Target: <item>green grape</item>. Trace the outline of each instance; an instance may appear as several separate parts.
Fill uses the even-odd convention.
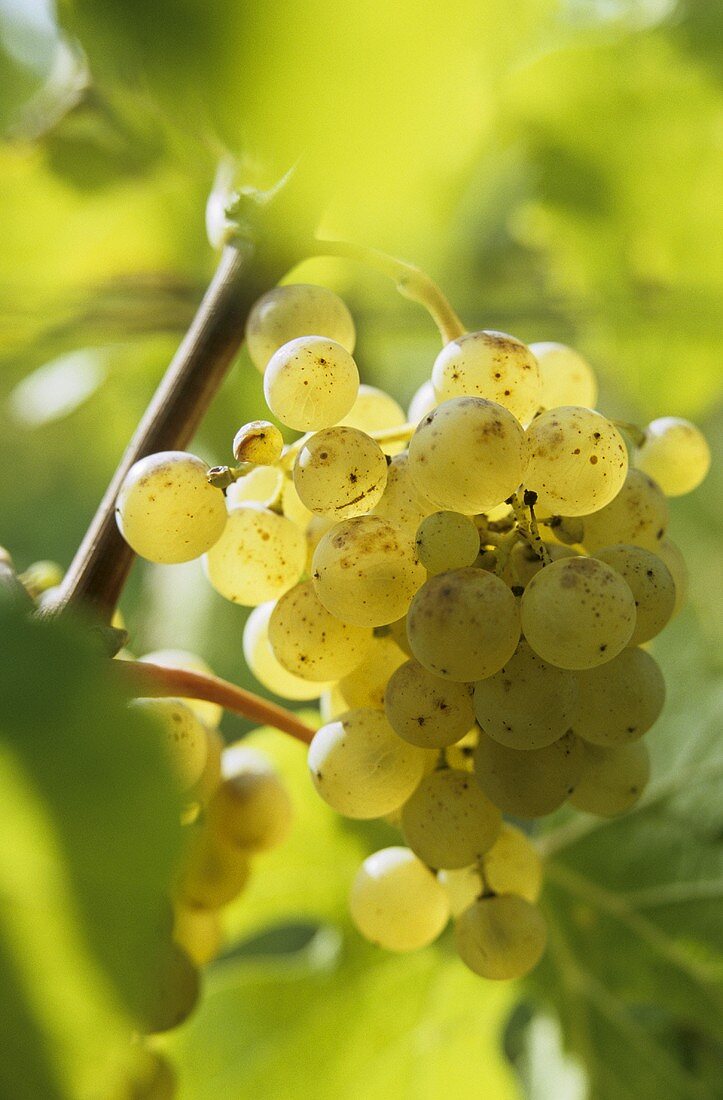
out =
[[[300,431],[316,431],[338,423],[353,406],[359,386],[359,374],[355,361],[342,345],[321,336],[305,336],[289,341],[276,351],[269,362],[264,375],[264,394],[269,408],[283,424]]]
[[[213,672],[208,664],[199,656],[184,650],[169,648],[150,652],[139,658],[140,662],[158,665],[165,668],[190,671],[212,676]],[[207,727],[215,728],[219,725],[224,709],[218,704],[192,698],[182,698],[181,700]]]
[[[219,952],[223,939],[223,931],[218,911],[210,909],[198,909],[183,905],[176,905],[174,913],[173,939],[184,950],[195,965],[200,967],[210,962]]]
[[[226,503],[229,511],[240,505],[253,503],[268,507],[277,501],[282,490],[284,479],[282,471],[274,466],[259,465],[235,480],[226,490]]]
[[[435,506],[420,493],[410,475],[408,456],[405,452],[394,457],[388,469],[386,487],[383,495],[374,510],[374,514],[384,518],[412,541],[416,536],[417,529],[424,518],[435,511]]]
[[[435,676],[413,659],[401,665],[389,679],[384,696],[385,711],[391,726],[400,737],[412,744],[425,748],[441,748],[459,741],[470,729],[475,721],[469,686]]]
[[[306,572],[310,572],[314,553],[323,536],[335,526],[335,520],[326,516],[313,515],[307,526],[305,535],[307,548],[307,559]]]
[[[384,710],[387,685],[391,675],[406,661],[406,656],[390,636],[375,637],[362,661],[349,673],[339,680],[338,687],[342,697],[346,700],[348,708],[370,707],[379,710]]]
[[[251,309],[246,325],[246,342],[250,358],[259,371],[263,374],[271,357],[280,347],[296,337],[322,334],[341,344],[349,353],[353,352],[355,343],[355,327],[351,314],[343,301],[327,287],[305,284],[289,284],[274,288],[263,295]]]
[[[630,545],[615,545],[597,551],[597,558],[610,566],[623,577],[630,588],[635,600],[636,610],[636,623],[628,645],[633,647],[658,635],[673,615],[676,598],[676,586],[670,571],[659,555],[642,547]]]
[[[350,411],[343,417],[343,424],[360,430],[368,434],[401,426],[406,423],[405,415],[400,405],[385,391],[367,384],[360,384],[356,400]],[[406,448],[405,441],[383,442],[380,445],[385,454],[392,455],[398,454]]]
[[[474,769],[474,753],[478,743],[480,733],[479,728],[475,723],[460,740],[445,748],[444,756],[449,767],[472,773]]]
[[[593,410],[577,406],[564,406],[546,411],[535,418],[527,430],[529,461],[524,479],[525,487],[536,493],[540,512],[570,516],[586,515],[602,508],[615,497],[624,483],[628,466],[627,454],[622,437],[613,423]]]
[[[407,626],[410,645],[416,660],[434,675],[468,683],[496,673],[514,653],[521,635],[517,603],[509,588],[496,576],[477,568],[468,568],[441,574],[431,578],[421,587],[413,599],[407,615]]]
[[[480,331],[465,334],[447,344],[438,355],[433,368],[432,379],[435,395],[439,401],[469,395],[487,399],[505,408],[521,421],[530,421],[540,405],[540,377],[536,359],[528,347],[516,338],[505,333],[493,331]]]
[[[233,455],[237,462],[245,462],[268,466],[274,464],[281,456],[284,445],[283,437],[279,429],[269,421],[263,420],[255,420],[242,426],[235,435],[232,447]]]
[[[228,766],[224,765],[226,776],[217,788],[206,809],[206,823],[209,831],[244,850],[249,855],[279,847],[287,837],[292,826],[293,812],[289,796],[279,777],[271,770],[254,769],[253,765],[241,767],[232,775],[228,776]]]
[[[132,706],[141,709],[159,722],[163,733],[164,743],[172,768],[183,791],[188,792],[200,779],[207,761],[208,753],[208,735],[205,727],[193,711],[184,701],[174,698],[142,698],[133,701]]]
[[[476,863],[468,867],[456,869],[443,869],[438,871],[437,878],[444,889],[448,899],[451,916],[456,918],[482,895],[484,887],[480,875],[480,865]]]
[[[674,417],[662,417],[648,424],[645,430],[645,441],[635,454],[635,465],[654,478],[668,498],[683,495],[697,488],[706,477],[711,463],[711,453],[706,439],[697,427],[689,421]]]
[[[226,522],[226,506],[222,492],[207,481],[208,467],[202,460],[188,453],[177,451],[164,451],[141,459],[132,466],[125,478],[117,497],[115,515],[121,535],[136,553],[147,560],[164,564],[175,564],[195,559],[210,549],[222,535]]]
[[[611,502],[598,511],[582,517],[583,525],[583,543],[590,553],[602,547],[620,543],[638,545],[654,550],[667,531],[669,516],[668,502],[660,487],[645,473],[634,468],[629,469],[621,489]]]
[[[379,626],[393,622],[405,614],[412,597],[425,579],[425,571],[415,558],[412,548],[397,528],[379,516],[371,515],[345,520],[331,528],[320,541],[314,552],[312,563],[312,575],[319,599],[330,612],[343,621],[361,626]]]
[[[372,629],[345,623],[334,617],[320,602],[312,581],[305,581],[298,584],[279,599],[269,619],[268,630],[269,641],[274,654],[283,667],[289,672],[304,679],[320,682],[334,681],[350,672],[362,661],[373,645]]]
[[[433,513],[424,519],[417,530],[415,542],[418,557],[429,573],[436,574],[473,565],[480,551],[480,542],[479,533],[472,519],[460,513],[451,511],[441,511]]]
[[[597,398],[597,381],[592,368],[580,354],[568,346],[553,342],[538,342],[530,345],[530,350],[537,359],[541,382],[540,407],[543,411],[563,406],[579,406],[594,409]]]
[[[637,740],[652,727],[662,711],[665,699],[665,684],[661,670],[652,656],[642,649],[628,648],[607,664],[579,673],[579,696],[574,720],[571,724],[576,734],[586,741],[608,747],[613,747]]]
[[[302,503],[313,513],[338,519],[344,519],[361,515],[372,510],[382,497],[387,482],[387,463],[381,448],[371,437],[353,427],[337,426],[320,431],[307,440],[299,450],[294,466],[293,476],[296,489]]]
[[[281,496],[281,505],[284,516],[291,520],[298,527],[305,530],[310,522],[314,517],[313,513],[301,502],[292,477],[283,478],[283,486]]]
[[[455,945],[462,962],[477,975],[494,980],[509,980],[525,976],[538,964],[545,950],[547,935],[545,922],[538,909],[523,898],[511,894],[482,898],[476,901],[457,918],[455,926]]]
[[[419,949],[428,945],[443,931],[449,917],[449,906],[445,892],[432,873],[409,849],[400,846],[387,848],[374,853],[364,861],[353,882],[350,894],[350,908],[352,919],[360,932],[366,939],[390,951],[404,952]]]
[[[546,661],[561,668],[574,670],[591,668],[610,660],[628,644],[635,626],[636,612],[633,594],[624,579],[607,564],[594,558],[579,556],[559,560],[546,567],[530,579],[521,600],[522,632],[533,649]]]
[[[486,885],[494,894],[513,894],[533,903],[539,898],[542,886],[542,862],[536,849],[522,830],[504,821],[498,836],[491,848],[485,854],[482,861],[482,868]]]
[[[306,542],[303,534],[291,521],[267,509],[249,505],[234,508],[228,515],[228,521],[222,536],[205,556],[204,563],[207,576],[213,588],[221,595],[233,602],[252,607],[281,596],[298,581],[306,563]]]
[[[641,796],[648,782],[650,774],[650,762],[648,750],[643,742],[636,742],[614,747],[585,744],[585,766],[583,774],[569,802],[577,809],[604,817],[612,817],[626,812],[634,806]]]
[[[512,548],[509,559],[502,573],[502,578],[509,584],[525,587],[533,577],[543,569],[543,562],[528,541],[520,540]],[[579,556],[579,552],[571,547],[559,544],[544,542],[552,561]]]
[[[514,416],[500,405],[482,398],[470,396],[455,398],[442,403],[421,421],[410,441],[409,448],[409,471],[417,489],[439,509],[448,509],[470,515],[479,513],[505,500],[516,491],[524,476],[527,463],[527,450],[524,431]]]
[[[207,830],[203,826],[193,825],[175,885],[175,900],[179,903],[194,908],[217,909],[229,903],[243,891],[249,878],[249,853],[244,849]]]
[[[168,1059],[157,1051],[134,1045],[132,1050],[133,1063],[124,1073],[124,1079],[120,1082],[114,1082],[112,1086],[104,1079],[104,1100],[176,1100],[178,1093],[178,1081],[176,1072]]]
[[[672,617],[678,614],[687,600],[689,587],[689,572],[683,555],[676,543],[669,539],[664,539],[656,547],[655,554],[664,562],[671,574],[675,587],[675,602]]]
[[[575,789],[583,770],[585,755],[583,743],[569,732],[552,744],[539,749],[521,750],[507,748],[482,733],[475,751],[475,775],[484,793],[503,813],[522,818],[534,818],[547,815],[562,805]]]
[[[329,683],[309,681],[294,675],[281,665],[274,653],[269,640],[269,620],[276,606],[276,601],[269,601],[253,609],[245,625],[243,636],[243,651],[247,666],[258,681],[266,688],[275,694],[287,699],[302,701],[316,698],[329,687]]]
[[[549,664],[539,657],[525,641],[521,641],[516,651],[499,672],[476,683],[474,691],[474,711],[481,728],[492,738],[507,747],[522,750],[543,748],[557,740],[570,728],[578,696],[577,678],[574,673]]]
[[[365,819],[379,817],[396,809],[410,796],[422,777],[426,760],[425,752],[401,740],[390,727],[383,713],[366,707],[349,711],[317,731],[309,747],[308,762],[314,784],[319,794],[336,812],[351,818]]]
[[[499,810],[482,792],[472,776],[468,772],[444,767],[425,777],[404,806],[401,815],[402,830],[406,843],[429,867],[450,869],[463,868],[477,860],[492,846],[500,830],[502,817]]]
[[[150,999],[143,1013],[143,1031],[147,1033],[157,1033],[175,1028],[187,1018],[196,1006],[200,992],[200,981],[198,971],[184,950],[175,943],[170,942],[161,951],[154,968],[153,980],[148,982]]]
[[[416,390],[411,399],[408,407],[407,416],[407,421],[411,424],[417,424],[436,407],[438,403],[433,384],[431,380],[427,380]]]

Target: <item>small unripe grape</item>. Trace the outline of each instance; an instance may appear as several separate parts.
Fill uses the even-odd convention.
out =
[[[350,908],[353,921],[364,937],[387,950],[402,952],[420,949],[435,940],[445,927],[449,916],[449,906],[445,892],[432,873],[409,849],[402,847],[390,847],[374,853],[365,860],[352,885],[350,897]]]
[[[594,409],[597,398],[597,381],[592,368],[580,354],[568,346],[554,342],[538,342],[530,345],[530,350],[537,360],[541,379],[540,408],[546,410],[564,406],[580,406]]]
[[[577,809],[604,817],[612,817],[626,812],[633,807],[640,798],[648,782],[650,774],[650,761],[648,751],[644,743],[640,741],[615,747],[603,747],[596,745],[585,744],[585,761],[584,772],[569,802]]]
[[[460,513],[451,511],[440,511],[431,514],[423,520],[417,531],[415,541],[418,559],[432,575],[473,565],[477,558],[480,548],[479,532],[472,519]]]
[[[136,553],[150,561],[166,564],[186,562],[198,557],[210,549],[222,535],[226,524],[226,506],[222,492],[207,481],[208,467],[202,460],[184,452],[164,451],[147,457],[135,463],[127,474],[119,492],[116,504],[116,520],[122,536]]]
[[[483,898],[475,902],[457,918],[455,929],[455,945],[462,961],[474,972],[488,979],[508,980],[525,976],[536,966],[545,950],[547,935],[545,922],[538,909],[523,898],[513,895],[500,895]]]
[[[175,1028],[187,1018],[194,1009],[200,995],[200,980],[198,971],[183,948],[174,943],[170,943],[162,950],[154,968],[153,982],[149,983],[151,999],[143,1014],[143,1031],[150,1033],[157,1033]]]
[[[281,455],[284,446],[283,437],[277,427],[268,421],[264,420],[256,420],[243,425],[236,434],[233,443],[233,453],[236,461],[253,463],[259,465],[273,465]]]
[[[249,314],[246,326],[246,342],[250,357],[259,371],[263,373],[271,357],[277,349],[296,337],[322,334],[338,342],[350,353],[355,349],[355,326],[347,306],[334,292],[325,287],[307,284],[289,284],[274,288],[263,295],[255,304]]]
[[[685,494],[697,488],[707,475],[711,462],[711,453],[706,439],[697,427],[689,421],[675,417],[663,417],[653,421],[645,428],[645,441],[635,454],[635,465],[655,479],[667,496],[672,497]]]
[[[269,361],[264,377],[264,392],[268,406],[277,418],[285,425],[300,431],[315,431],[337,424],[353,406],[359,386],[359,374],[355,361],[342,345],[320,336],[307,336],[292,340],[278,349]]]
[[[520,421],[528,422],[540,406],[540,379],[536,358],[525,344],[509,334],[493,331],[481,331],[462,335],[448,343],[438,355],[433,368],[432,381],[436,397],[441,401],[460,396],[472,395],[495,402],[508,410]]]

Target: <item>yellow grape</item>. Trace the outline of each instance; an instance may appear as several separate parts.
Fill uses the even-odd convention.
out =
[[[546,925],[538,909],[523,898],[511,894],[482,898],[476,901],[457,918],[455,926],[455,945],[462,961],[474,972],[485,978],[496,980],[508,980],[525,976],[538,964],[544,952],[547,939]]]
[[[433,367],[432,378],[435,395],[440,402],[456,397],[470,395],[488,399],[507,409],[520,421],[529,421],[540,406],[540,377],[536,358],[529,348],[515,337],[496,331],[480,331],[465,334],[448,343],[438,355]]]
[[[274,288],[263,295],[251,309],[246,326],[246,342],[250,357],[259,371],[263,373],[273,353],[289,341],[300,336],[324,335],[338,342],[349,352],[353,352],[355,343],[355,326],[347,306],[334,292],[325,287],[308,284],[288,284]]]
[[[228,520],[223,535],[205,556],[204,563],[209,581],[219,594],[234,602],[252,607],[280,596],[297,582],[304,568],[306,557],[306,543],[303,533],[289,520],[267,509],[248,505],[234,508],[228,515]]]
[[[362,865],[353,882],[350,895],[350,908],[353,921],[364,937],[387,950],[401,952],[416,950],[428,945],[443,931],[449,916],[449,906],[445,892],[432,873],[409,849],[400,846],[383,849],[369,856]]]

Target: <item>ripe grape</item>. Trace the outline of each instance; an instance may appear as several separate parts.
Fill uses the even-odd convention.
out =
[[[482,398],[464,396],[445,401],[425,417],[418,426],[409,444],[409,470],[417,489],[439,509],[447,509],[471,515],[483,512],[505,500],[516,491],[524,476],[527,463],[527,449],[524,431],[514,416],[500,405]]]
[[[402,809],[401,820],[403,835],[408,846],[428,865],[435,868],[462,868],[479,859],[493,844],[500,830],[502,813],[485,796],[469,772],[444,767],[424,778]]]
[[[263,374],[271,357],[277,349],[296,337],[323,334],[342,345],[349,353],[353,352],[355,343],[355,326],[350,313],[344,302],[333,292],[326,287],[306,284],[290,284],[274,288],[263,295],[251,309],[246,325],[246,342],[250,357],[259,371]]]
[[[460,396],[472,395],[490,400],[507,409],[520,421],[529,421],[540,406],[540,379],[537,361],[529,348],[516,338],[505,333],[493,331],[481,331],[465,334],[447,344],[438,355],[433,368],[432,379],[435,395],[440,402]]]
[[[508,747],[521,750],[542,748],[559,739],[570,727],[577,700],[577,678],[574,673],[549,664],[536,654],[526,642],[521,641],[516,651],[499,672],[476,683],[474,693],[474,707],[477,720],[484,731],[495,740]]]
[[[200,779],[207,761],[208,753],[208,735],[205,727],[193,711],[185,702],[175,698],[145,698],[133,700],[132,705],[150,715],[160,724],[164,737],[164,743],[170,762],[181,788],[185,792],[189,791]]]
[[[529,461],[524,477],[525,488],[535,491],[541,513],[577,516],[594,512],[605,506],[617,495],[624,482],[628,466],[627,454],[622,437],[612,422],[594,411],[578,406],[564,406],[546,411],[536,418],[527,430]]]
[[[493,674],[499,670],[514,653],[520,636],[519,614],[516,601],[509,588],[496,576],[477,568],[467,568],[441,574],[431,578],[422,586],[412,601],[407,617],[407,626],[410,645],[417,661],[433,674],[458,681],[474,681]]]
[[[319,431],[304,443],[297,454],[293,474],[295,487],[303,504],[313,513],[338,519],[350,518],[371,511],[381,499],[387,480],[387,463],[381,448],[370,436],[353,427],[338,426]]]
[[[425,572],[414,556],[412,549],[398,529],[379,516],[371,515],[349,519],[337,524],[323,536],[315,550],[312,563],[312,575],[319,599],[330,612],[343,621],[361,626],[378,626],[393,622],[405,614],[410,600],[425,579]]]
[[[539,407],[544,411],[562,406],[579,406],[594,409],[597,398],[597,381],[592,368],[580,354],[566,345],[554,342],[538,342],[530,345],[530,350],[537,359],[541,382]]]
[[[223,779],[206,808],[206,824],[209,831],[244,850],[247,855],[269,850],[280,845],[286,838],[291,828],[293,813],[288,793],[278,776],[272,770],[256,770],[250,765],[239,769],[232,775]]]
[[[509,560],[502,574],[503,579],[510,584],[526,587],[532,577],[543,569],[543,562],[535,550],[527,540],[521,540],[514,545],[511,551]],[[579,552],[569,546],[544,542],[545,547],[552,561],[579,556]]]
[[[350,894],[350,908],[353,921],[363,936],[372,942],[388,950],[402,952],[419,949],[431,943],[443,931],[449,916],[449,906],[445,892],[432,873],[409,849],[402,847],[390,847],[374,853],[364,861],[353,882]]]
[[[273,465],[281,456],[283,448],[283,436],[277,427],[268,421],[264,420],[256,420],[243,425],[235,435],[232,448],[235,459],[239,462],[247,462],[262,465]]]
[[[457,917],[482,895],[484,887],[480,875],[480,864],[476,863],[468,867],[456,869],[443,869],[438,871],[437,878],[444,889],[447,896],[452,917]]]
[[[478,530],[470,517],[451,511],[440,511],[433,513],[424,519],[417,530],[415,541],[418,559],[431,575],[473,565],[480,551],[480,539]]]
[[[573,793],[583,771],[585,753],[583,744],[569,732],[552,744],[540,749],[518,750],[500,744],[484,734],[480,736],[474,757],[475,775],[483,791],[503,813],[522,818],[536,818],[552,813]]]
[[[375,637],[361,662],[350,672],[338,681],[338,686],[341,695],[346,701],[348,708],[369,707],[379,710],[384,710],[386,689],[391,676],[406,661],[406,655],[390,636]]]
[[[639,741],[614,747],[602,747],[597,745],[585,744],[585,765],[583,774],[570,801],[576,809],[604,817],[612,817],[626,812],[633,807],[642,795],[650,776],[650,761],[648,751],[644,743]]]
[[[267,509],[249,505],[234,508],[229,514],[223,535],[206,555],[203,561],[210,584],[225,598],[246,606],[254,606],[280,596],[298,581],[306,561],[306,542],[303,534],[290,520]]]
[[[711,462],[711,453],[706,439],[695,425],[684,419],[675,417],[664,417],[652,421],[645,429],[645,440],[635,454],[635,465],[656,480],[665,494],[670,497],[683,495],[695,489],[706,478]]]
[[[482,868],[485,882],[489,890],[497,894],[513,894],[533,903],[539,898],[542,886],[542,864],[539,854],[529,839],[522,830],[504,821],[498,836],[491,848],[483,855]]]
[[[165,564],[181,563],[197,558],[211,548],[222,535],[226,522],[226,509],[223,493],[207,481],[208,467],[202,460],[188,453],[176,451],[164,451],[141,459],[132,466],[121,485],[116,504],[116,519],[121,535],[136,553],[150,561]]]
[[[583,542],[588,551],[593,552],[602,547],[620,543],[638,545],[654,550],[667,531],[669,519],[668,501],[659,486],[644,472],[631,467],[620,490],[611,502],[598,511],[582,517],[583,525]]]
[[[350,672],[361,662],[371,647],[373,639],[371,629],[342,622],[331,614],[320,602],[312,581],[305,581],[298,584],[280,598],[270,616],[268,628],[269,642],[276,658],[287,671],[304,679],[323,682],[336,680]]]
[[[243,650],[246,663],[249,669],[259,682],[270,691],[286,699],[303,701],[316,698],[329,687],[328,683],[305,680],[291,673],[281,665],[274,653],[268,637],[269,621],[276,605],[276,601],[268,601],[253,609],[245,625],[243,636]]]
[[[184,860],[176,881],[176,891],[177,901],[193,908],[216,909],[226,905],[241,893],[249,878],[248,852],[203,827],[193,826],[189,837],[184,855]]]
[[[637,740],[652,727],[662,711],[665,698],[665,684],[660,668],[652,656],[643,649],[627,648],[607,664],[579,673],[579,696],[572,726],[575,732],[586,741],[605,746],[616,746]]]
[[[521,600],[522,631],[530,646],[546,661],[561,668],[573,670],[591,668],[610,660],[628,644],[634,630],[636,614],[634,597],[625,580],[610,566],[594,558],[580,556],[559,560],[546,567],[530,579]]]
[[[597,558],[610,566],[623,577],[630,588],[635,600],[636,610],[636,623],[628,645],[633,647],[658,635],[672,616],[676,599],[675,583],[668,567],[658,555],[639,546],[625,545],[615,545],[597,551]]]
[[[523,977],[536,966],[545,950],[547,935],[544,919],[536,907],[520,897],[511,894],[482,898],[475,902],[457,918],[455,926],[455,945],[462,961],[474,972],[488,979],[503,980]]]
[[[441,748],[459,741],[474,724],[474,714],[469,686],[434,676],[415,660],[408,660],[398,668],[389,679],[384,696],[385,711],[391,726],[400,737],[412,744],[425,748]]]
[[[315,431],[338,423],[353,406],[359,386],[359,374],[355,361],[342,345],[321,336],[305,336],[289,341],[276,351],[269,362],[264,377],[264,393],[269,408],[283,424],[300,431]]]
[[[347,712],[318,730],[309,746],[308,763],[314,785],[321,796],[335,811],[348,817],[364,819],[379,817],[396,809],[409,797],[421,779],[427,757],[424,751],[410,745],[397,737],[382,712],[365,707]]]
[[[407,422],[404,411],[391,395],[376,387],[365,384],[360,384],[356,399],[351,409],[343,418],[343,424],[360,430],[368,434],[401,426]],[[382,442],[380,445],[384,453],[395,456],[406,448],[404,440],[393,442]]]
[[[420,493],[410,474],[407,452],[394,456],[388,469],[386,487],[383,495],[374,510],[374,514],[387,520],[412,540],[416,537],[417,529],[424,518],[435,511],[435,506]]]

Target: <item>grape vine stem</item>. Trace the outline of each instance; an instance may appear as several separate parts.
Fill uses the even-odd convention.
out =
[[[217,704],[258,724],[270,726],[289,734],[304,744],[309,744],[315,731],[303,722],[292,712],[220,678],[187,670],[173,669],[150,663],[119,660],[112,662],[113,673],[132,691],[134,696],[152,697],[192,698]]]

